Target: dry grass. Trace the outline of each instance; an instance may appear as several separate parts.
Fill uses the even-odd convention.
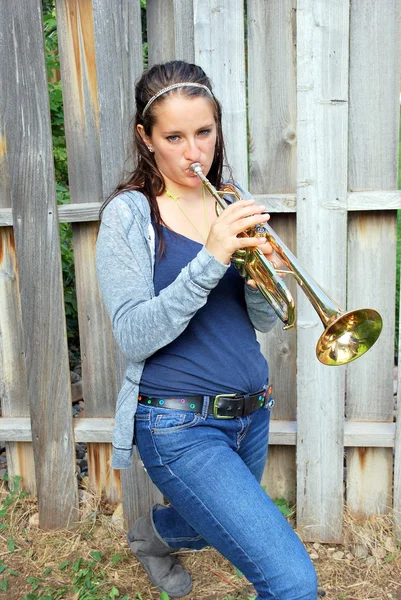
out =
[[[33,499],[19,496],[7,506],[0,521],[3,528],[0,532],[0,559],[1,563],[0,587],[7,580],[9,589],[0,591],[0,596],[12,600],[60,599],[69,600],[85,600],[113,598],[131,600],[160,600],[160,593],[150,586],[144,571],[130,552],[119,522],[113,520],[111,508],[86,491],[81,506],[81,517],[76,526],[68,530],[54,531],[41,531],[37,524],[37,502]],[[401,552],[394,542],[390,516],[378,516],[362,523],[345,514],[344,533],[344,545],[307,544],[308,550],[313,557],[321,587],[326,589],[326,600],[385,600],[389,598],[401,600]],[[199,552],[182,552],[179,559],[191,572],[194,584],[192,593],[187,596],[187,600],[247,600],[254,592],[244,578],[240,578],[233,567],[214,550],[209,549]],[[92,592],[85,586],[85,568],[89,580],[99,579]],[[0,504],[11,495],[3,484],[0,488]],[[363,558],[355,558],[357,551],[362,551],[368,554]],[[74,591],[74,578],[78,580],[75,586],[82,591]]]

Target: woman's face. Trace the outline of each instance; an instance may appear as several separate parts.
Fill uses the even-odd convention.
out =
[[[217,131],[212,102],[204,97],[186,97],[179,95],[174,95],[155,107],[155,114],[156,120],[150,137],[145,135],[142,126],[138,124],[138,130],[146,144],[153,147],[155,160],[158,167],[163,176],[166,187],[177,190],[178,186],[189,187],[193,188],[201,185],[200,179],[188,169],[193,162],[199,162],[205,175],[209,172],[213,161],[216,143]]]

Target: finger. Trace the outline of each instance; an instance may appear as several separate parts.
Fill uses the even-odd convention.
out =
[[[256,282],[252,279],[248,280],[247,279],[246,283],[248,286],[254,289],[258,289],[257,288]]]
[[[246,248],[258,247],[263,243],[263,239],[259,237],[238,237],[234,240],[235,250]]]
[[[269,242],[265,241],[259,246],[258,247],[265,256],[269,259],[270,256],[274,257],[274,250],[272,246]]]
[[[268,214],[264,213],[262,214],[255,214],[239,218],[235,221],[232,224],[236,231],[236,233],[240,233],[242,231],[246,231],[260,224],[264,223],[268,221],[270,217]],[[265,242],[265,238],[261,238],[264,240]]]
[[[220,216],[226,218],[235,219],[242,218],[256,214],[266,213],[266,207],[259,205],[255,204],[254,200],[247,200],[243,201],[239,201],[232,204],[222,211]]]

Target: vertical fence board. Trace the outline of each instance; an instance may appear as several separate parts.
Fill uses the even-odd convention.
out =
[[[31,0],[23,3],[1,3],[1,27],[9,48],[15,50],[9,57],[7,87],[8,93],[6,130],[14,133],[8,137],[10,188],[13,211],[21,296],[21,308],[23,325],[36,477],[38,496],[40,526],[47,529],[65,526],[75,517],[78,501],[74,453],[70,388],[57,213],[56,208],[48,92],[44,55],[40,1]]]
[[[100,137],[100,121],[92,1],[60,0],[56,4],[59,38],[65,121],[71,201],[75,203],[101,200],[103,195],[101,172]],[[74,256],[79,322],[85,416],[113,416],[117,390],[114,372],[114,345],[108,317],[100,298],[95,271],[95,247],[97,232],[97,223],[73,224]],[[121,492],[118,474],[114,477],[110,470],[109,457],[103,447],[92,448],[88,443],[88,473],[91,487],[111,501],[115,501]]]
[[[18,273],[15,248],[14,234],[11,227],[0,228],[0,393],[2,416],[9,417],[29,417],[29,404],[25,363],[25,353],[23,341],[23,332],[18,280]],[[31,494],[36,494],[35,476],[32,443],[6,443],[7,471],[11,480],[15,475],[22,477],[22,487]]]
[[[383,5],[356,0],[351,3],[350,86],[350,140],[349,191],[374,190],[389,190],[397,188],[400,58],[400,1],[391,0]],[[382,314],[384,323],[382,335],[367,356],[350,365],[348,371],[346,417],[356,420],[391,421],[393,412],[393,370],[394,360],[396,213],[391,211],[351,215],[349,219],[348,252],[348,307],[367,305],[377,309]],[[391,478],[393,454],[391,449],[347,449],[347,503],[350,511],[358,516],[387,511],[391,503]]]
[[[234,178],[246,187],[248,179],[247,160],[246,103],[245,82],[244,27],[243,1],[239,0],[194,0],[194,28],[195,62],[201,66],[213,81],[215,94],[223,106],[223,127],[229,164],[233,167]]]
[[[267,3],[262,0],[248,2],[248,76],[250,167],[250,185],[253,193],[294,193],[296,186],[296,49],[295,43],[296,33],[296,0],[277,0]]]
[[[297,193],[297,253],[300,261],[324,288],[329,290],[341,305],[345,302],[347,155],[349,10],[348,0],[338,0],[317,5],[310,0],[299,0],[297,7],[297,88],[298,92],[297,115],[298,144]],[[298,372],[297,497],[297,525],[305,540],[337,541],[341,540],[343,496],[343,450],[342,445],[343,431],[345,372],[343,368],[330,368],[319,363],[315,356],[315,345],[322,331],[322,323],[302,293],[298,293],[298,331],[297,368]]]
[[[100,131],[101,170],[99,174],[103,185],[103,198],[107,197],[115,188],[123,173],[131,170],[133,157],[131,151],[133,132],[133,120],[135,109],[135,82],[143,71],[141,14],[139,2],[125,0],[116,4],[101,0],[93,0],[96,50],[96,71],[97,75]]]
[[[174,0],[147,0],[147,25],[148,47],[148,62],[149,66],[175,59],[175,44],[174,21]]]
[[[295,0],[267,2],[259,1],[248,3],[248,86],[250,161],[250,189],[252,193],[274,193],[295,192],[296,184],[296,84],[295,61]],[[286,420],[296,420],[296,331],[285,332],[279,324],[271,333],[258,335],[262,350],[268,359],[271,381],[274,386],[276,405],[271,417]],[[294,502],[296,488],[295,447],[278,447],[269,448],[269,457],[263,479],[267,492],[273,497],[283,497]],[[273,215],[270,224],[289,247],[295,249],[295,215]],[[296,287],[291,279],[286,281],[295,297]],[[261,56],[266,58],[261,62]]]
[[[70,5],[60,2],[58,16],[60,27],[62,73],[66,111],[66,129],[69,160],[70,185],[72,202],[98,201],[103,199],[115,188],[121,177],[124,166],[126,171],[130,169],[129,145],[132,133],[130,123],[134,110],[134,83],[142,69],[142,39],[139,4],[134,5],[127,1],[120,4],[118,10],[103,0],[80,3],[71,0]],[[114,343],[109,321],[100,297],[95,270],[95,248],[97,232],[97,224],[80,224],[74,226],[74,246],[85,407],[85,417],[113,416],[118,387],[121,382],[124,360]],[[122,484],[124,497],[134,497],[137,486],[135,470],[130,469],[121,484],[120,473],[110,468],[111,446],[106,444],[88,444],[89,481],[92,487],[113,503],[120,499]],[[142,504],[151,503],[153,499],[144,488]],[[79,101],[82,109],[77,113]]]
[[[397,407],[396,424],[396,432],[394,456],[394,501],[393,505],[394,525],[394,533],[397,540],[401,543],[401,423],[401,367],[398,371]],[[401,365],[401,339],[399,339],[398,365]],[[401,312],[400,314],[400,324],[401,322]]]
[[[94,0],[94,14],[96,53],[96,66],[98,85],[100,128],[101,177],[104,198],[112,191],[120,180],[123,165],[125,173],[130,170],[132,163],[131,145],[133,133],[132,119],[135,111],[135,82],[143,70],[140,4],[127,1],[119,4],[119,10],[108,2],[103,0]],[[104,466],[110,464],[111,446],[104,443],[94,450],[103,455],[104,476],[101,478],[113,499],[117,499],[121,484],[124,516],[126,522],[130,527],[136,519],[147,511],[151,504],[162,501],[162,497],[144,470],[134,448],[133,466],[120,472],[121,483],[110,485],[111,471]],[[119,348],[114,344],[114,360],[117,389],[122,385],[125,367],[125,360]],[[108,364],[108,374],[111,380],[113,376],[113,362]],[[98,464],[91,448],[93,468]],[[97,334],[105,329],[98,327]],[[113,413],[115,399],[112,399]],[[118,477],[115,470],[113,477]],[[95,472],[94,479],[99,479]],[[115,106],[121,107],[117,112]],[[110,28],[111,21],[115,25]]]
[[[2,416],[15,417],[29,416],[29,407],[21,310],[19,293],[18,272],[15,249],[14,231],[10,228],[0,228],[0,396]],[[0,27],[0,54],[2,58],[0,65],[0,208],[7,208],[11,206],[6,127],[7,115],[6,109],[7,105],[8,52],[7,47],[8,40],[3,31]],[[22,484],[25,490],[32,494],[36,494],[36,488],[32,444],[10,443],[6,442],[7,466],[8,476],[12,478],[17,475],[22,477]],[[10,129],[10,135],[15,134]]]
[[[175,59],[184,60],[191,63],[195,62],[194,43],[194,25],[193,4],[193,0],[174,0],[174,18],[175,40]]]

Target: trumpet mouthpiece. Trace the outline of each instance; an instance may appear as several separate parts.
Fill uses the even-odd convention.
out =
[[[194,162],[196,163],[192,163],[189,167],[189,170],[196,174],[202,173],[202,168],[200,163],[198,162]]]

